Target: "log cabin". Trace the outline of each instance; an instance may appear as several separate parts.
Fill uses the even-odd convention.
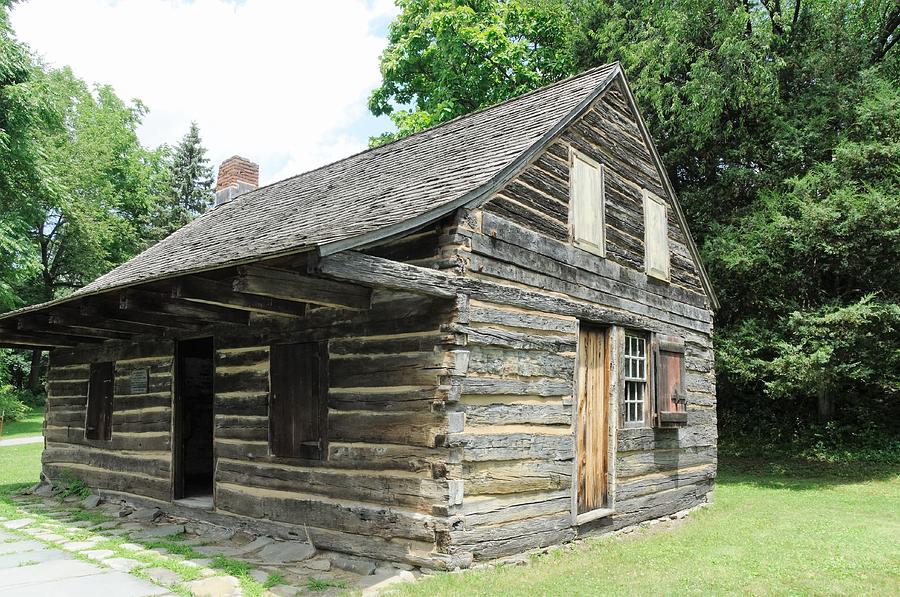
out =
[[[286,180],[256,189],[257,166],[236,156],[220,168],[216,207],[131,260],[68,296],[0,317],[0,344],[49,350],[43,475],[50,481],[71,474],[107,498],[194,509],[194,515],[308,539],[320,548],[447,570],[615,530],[684,511],[710,500],[716,473],[716,407],[711,333],[716,300],[675,194],[619,64],[610,64]]]

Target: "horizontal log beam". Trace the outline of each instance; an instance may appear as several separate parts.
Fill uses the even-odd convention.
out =
[[[34,315],[19,319],[18,324],[18,329],[27,332],[57,334],[64,334],[97,339],[101,340],[110,339],[127,339],[131,338],[132,334],[114,331],[97,329],[89,327],[77,326],[71,326],[53,322],[49,315]]]
[[[232,284],[194,277],[189,277],[177,282],[172,291],[172,297],[192,302],[273,315],[293,317],[304,317],[306,309],[306,304],[273,297],[237,292],[232,289]]]
[[[124,321],[102,317],[81,315],[81,310],[75,309],[55,309],[50,312],[49,321],[50,325],[60,325],[100,331],[118,332],[131,335],[158,334],[165,328],[161,326],[128,321]]]
[[[352,251],[344,251],[320,258],[316,268],[317,273],[335,279],[375,287],[454,299],[459,294],[465,294],[474,299],[537,311],[575,317],[590,321],[671,333],[673,326],[651,317],[567,297],[542,292],[537,288],[526,288],[469,277],[460,276]],[[711,326],[703,322],[692,322],[691,328],[703,334],[708,334]]]
[[[455,297],[460,283],[466,280],[438,271],[351,251],[345,251],[321,258],[316,267],[319,273],[336,279],[396,290],[406,290],[428,295],[449,298]]]
[[[37,336],[16,330],[4,329],[0,329],[0,342],[7,345],[22,348],[37,348],[46,349],[54,347],[74,347],[83,341],[80,339],[59,335],[49,335]]]
[[[363,286],[303,275],[292,271],[256,266],[239,267],[239,274],[233,283],[233,291],[264,296],[286,300],[340,308],[356,309],[360,310],[369,308],[371,301],[371,290]]]
[[[139,311],[159,314],[165,316],[173,316],[185,321],[247,325],[249,321],[249,314],[245,311],[208,305],[203,306],[185,301],[173,300],[164,294],[140,290],[130,289],[120,294],[119,311]]]
[[[88,318],[124,324],[137,324],[154,328],[156,334],[163,334],[169,330],[195,330],[201,328],[202,322],[169,316],[154,312],[134,310],[125,311],[120,309],[103,307],[99,305],[83,305],[81,309],[81,314]]]

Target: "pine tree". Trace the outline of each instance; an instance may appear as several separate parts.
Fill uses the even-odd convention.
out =
[[[176,212],[174,220],[181,220],[182,225],[197,215],[201,214],[212,206],[214,196],[212,188],[213,182],[212,169],[206,156],[206,149],[202,144],[197,123],[192,121],[189,131],[175,149],[172,162],[171,188]]]

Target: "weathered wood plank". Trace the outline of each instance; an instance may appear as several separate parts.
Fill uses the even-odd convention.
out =
[[[291,491],[281,491],[219,482],[216,486],[216,505],[226,511],[248,516],[300,525],[305,525],[328,528],[343,532],[381,537],[389,539],[399,537],[424,541],[433,541],[435,531],[446,527],[446,522],[431,515],[343,500],[338,501],[319,496]]]
[[[270,489],[316,494],[337,499],[364,502],[383,507],[405,507],[430,514],[434,505],[447,505],[450,498],[447,481],[397,472],[393,474],[368,471],[326,469],[322,467],[304,467],[274,464],[249,463],[228,459],[219,459],[217,470],[217,481],[237,485],[248,485]]]
[[[258,266],[239,267],[239,276],[233,280],[233,291],[241,293],[260,295],[288,301],[296,301],[331,307],[351,309],[367,309],[371,302],[371,290],[365,287],[307,276],[291,271]]]

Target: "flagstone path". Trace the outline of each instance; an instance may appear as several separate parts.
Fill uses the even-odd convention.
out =
[[[147,597],[181,595],[212,597],[292,597],[300,594],[333,597],[352,591],[371,597],[398,583],[414,581],[422,572],[406,566],[318,550],[307,542],[279,540],[169,515],[156,508],[136,508],[122,502],[105,502],[96,496],[63,498],[60,489],[44,485],[10,498],[15,507],[3,509],[0,519],[0,595],[51,597],[57,595],[72,597],[105,595],[119,597]]]
[[[0,439],[0,447],[12,446],[30,444],[39,443],[43,442],[43,435],[36,435],[34,436],[28,436],[5,439]]]
[[[99,595],[115,595],[119,597],[150,597],[174,595],[167,589],[120,571],[79,560],[65,551],[49,547],[44,543],[0,530],[0,594],[21,597],[47,597],[55,595],[65,595],[69,597],[95,597]]]

